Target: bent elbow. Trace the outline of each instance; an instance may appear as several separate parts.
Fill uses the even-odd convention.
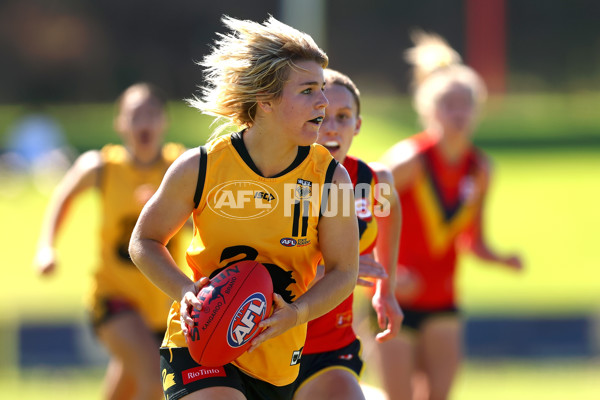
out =
[[[140,248],[139,239],[134,235],[133,234],[129,242],[128,249],[129,254],[130,258],[135,265],[139,265],[138,264],[140,253]]]

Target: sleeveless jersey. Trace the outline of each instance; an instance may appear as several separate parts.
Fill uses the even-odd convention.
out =
[[[400,306],[420,310],[445,309],[456,305],[454,282],[457,257],[457,237],[471,227],[475,220],[485,184],[484,155],[472,147],[456,164],[450,164],[443,159],[435,146],[437,142],[424,132],[408,139],[416,150],[421,166],[412,182],[399,194],[403,217],[399,253],[399,265],[409,270],[419,278],[419,293],[408,303],[400,301]]]
[[[357,338],[352,327],[353,315],[353,293],[348,298],[331,311],[316,319],[309,321],[306,342],[303,350],[304,354],[311,354],[337,350],[346,346]],[[364,162],[348,155],[343,164],[350,176],[355,190],[356,211],[359,228],[360,240],[359,245],[360,255],[370,253],[375,245],[377,236],[377,222],[373,214],[375,200],[374,196],[376,180],[375,172]]]
[[[206,146],[205,163],[204,183],[198,205],[193,213],[194,235],[187,252],[187,260],[196,280],[203,276],[211,277],[230,264],[243,260],[256,260],[266,266],[273,281],[274,290],[289,304],[305,293],[316,272],[316,268],[321,257],[317,231],[324,184],[331,181],[337,163],[325,148],[319,145],[299,147],[296,159],[288,168],[276,176],[268,178],[263,177],[252,161],[244,145],[241,132],[215,139]],[[305,340],[306,323],[265,342],[251,353],[245,353],[232,363],[248,375],[278,386],[290,384],[296,379],[299,369],[298,360]],[[187,347],[179,321],[179,303],[175,302],[171,310],[164,347]]]
[[[126,148],[120,145],[107,145],[100,150],[102,162],[99,186],[101,205],[100,247],[101,261],[95,272],[94,284],[89,302],[93,302],[102,298],[116,298],[125,300],[137,309],[152,330],[164,330],[166,317],[172,300],[145,277],[133,263],[129,257],[128,246],[132,231],[139,215],[145,203],[158,188],[166,171],[173,161],[185,150],[183,146],[171,143],[163,146],[161,159],[148,168],[140,168],[130,162]],[[169,242],[169,247],[177,261],[183,261],[183,249],[177,235]],[[177,254],[181,254],[178,260]]]

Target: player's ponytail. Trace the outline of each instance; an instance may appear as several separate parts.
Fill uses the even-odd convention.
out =
[[[404,54],[406,60],[413,68],[412,90],[414,91],[414,106],[421,118],[423,124],[427,126],[439,98],[455,83],[463,85],[471,91],[475,105],[477,106],[483,103],[487,96],[485,85],[480,76],[471,68],[463,64],[461,56],[439,35],[418,30],[411,34],[414,46],[406,50]]]
[[[404,53],[404,57],[407,62],[413,66],[413,85],[415,89],[429,77],[433,73],[441,68],[462,64],[462,58],[441,36],[420,30],[416,30],[411,33],[411,38],[415,46],[408,49]]]

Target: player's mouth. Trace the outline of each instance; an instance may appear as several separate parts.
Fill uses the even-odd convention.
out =
[[[328,141],[322,144],[322,145],[327,148],[330,152],[333,152],[339,150],[340,146],[339,142],[335,141]]]
[[[317,117],[308,121],[310,123],[316,124],[316,125],[320,126],[323,121],[323,116],[318,116],[320,117]]]
[[[150,132],[145,130],[140,132],[139,133],[137,137],[139,142],[139,143],[145,145],[149,144],[152,138]]]

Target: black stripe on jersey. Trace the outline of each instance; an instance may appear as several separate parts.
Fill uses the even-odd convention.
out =
[[[199,146],[200,157],[199,158],[199,167],[197,183],[194,196],[194,208],[197,208],[200,202],[202,197],[205,180],[207,168],[207,149],[203,146]]]
[[[332,182],[334,173],[336,168],[339,164],[337,160],[332,159],[328,167],[326,172],[324,184],[324,188],[319,215],[319,220],[322,215],[322,211],[327,208],[327,206],[329,195],[329,186]]]
[[[299,224],[300,214],[300,201],[302,200],[297,200],[294,204],[293,227],[292,225],[292,237],[298,237]]]
[[[262,177],[263,176],[259,169],[256,166],[249,154],[243,140],[242,132],[236,132],[231,134],[231,140],[232,144],[245,163],[258,175]],[[274,178],[282,176],[292,171],[306,159],[310,151],[310,146],[299,146],[296,157],[292,163],[285,169],[279,173],[268,178]]]
[[[308,224],[309,218],[309,212],[310,202],[308,201],[302,201],[302,232],[301,236],[304,237],[307,235]]]
[[[370,191],[371,187],[370,184],[374,177],[373,172],[367,164],[360,160],[357,160],[357,175],[356,184],[369,184],[367,192],[360,191],[355,191],[356,195],[367,199],[370,200],[371,195]],[[367,222],[357,217],[358,221],[359,233],[359,238],[361,238],[367,228]]]
[[[363,183],[370,184],[373,179],[373,173],[370,167],[364,162],[360,160],[356,160],[358,161],[357,166],[357,179],[356,184]]]

